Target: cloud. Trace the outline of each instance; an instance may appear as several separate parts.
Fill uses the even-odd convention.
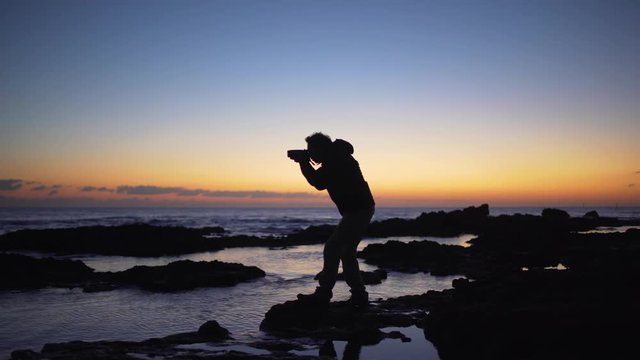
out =
[[[60,192],[56,189],[54,189],[50,191],[48,195],[49,196],[53,196],[58,194]]]
[[[43,191],[47,189],[47,186],[43,185],[38,185],[40,186],[37,186],[31,189],[31,191]]]
[[[113,192],[116,190],[105,187],[83,186],[85,187],[81,187],[80,190],[83,192]]]
[[[257,190],[255,191],[204,191],[201,195],[208,197],[237,197],[260,198],[312,198],[317,197],[317,195],[308,193],[298,192],[286,193],[288,192],[275,192],[261,191]]]
[[[0,179],[0,191],[6,190],[9,191],[17,190],[21,188],[23,184],[23,181],[18,179]]]
[[[136,195],[159,195],[174,194],[180,196],[198,196],[218,198],[269,198],[314,198],[318,195],[301,192],[287,192],[251,191],[215,191],[203,189],[189,189],[181,187],[163,187],[150,185],[132,186],[123,185],[116,188],[116,192],[121,194]]]
[[[636,171],[635,174],[640,174],[640,170],[638,171]]]
[[[167,194],[178,193],[184,190],[183,188],[179,187],[162,187],[150,185],[132,186],[126,186],[117,186],[116,192],[121,194],[138,195],[160,195]]]
[[[636,187],[634,186],[637,184],[634,183],[632,183],[627,186],[630,188]]]

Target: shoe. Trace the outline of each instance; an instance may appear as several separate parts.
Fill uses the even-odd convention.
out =
[[[348,305],[357,308],[367,307],[369,304],[368,294],[365,290],[365,292],[359,293],[352,293],[351,297],[347,300]]]
[[[297,297],[299,302],[306,305],[327,306],[330,304],[331,296],[332,298],[332,293],[317,288],[315,292],[310,294],[298,294]]]

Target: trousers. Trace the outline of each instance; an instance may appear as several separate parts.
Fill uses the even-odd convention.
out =
[[[365,287],[361,277],[358,262],[356,257],[357,247],[363,237],[376,209],[372,207],[367,209],[343,214],[342,218],[332,234],[324,245],[323,256],[323,268],[319,278],[319,285],[320,290],[331,294],[337,279],[339,264],[342,263],[342,267],[346,283],[350,288],[352,293],[356,294],[365,292]]]

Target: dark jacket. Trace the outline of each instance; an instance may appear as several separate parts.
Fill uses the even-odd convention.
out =
[[[360,169],[359,164],[352,155],[354,151],[353,146],[348,142],[337,138],[332,144],[331,148],[320,168],[305,175],[309,183],[317,189],[322,190],[326,189],[341,214],[368,209],[376,205],[367,182],[365,181]]]

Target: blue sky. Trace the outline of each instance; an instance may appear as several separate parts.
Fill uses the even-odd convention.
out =
[[[531,190],[541,180],[531,176],[529,182],[512,174],[524,171],[513,163],[541,161],[529,171],[548,174],[546,193],[550,187],[568,188],[597,170],[588,167],[591,159],[608,174],[602,184],[617,176],[620,189],[636,182],[640,104],[640,5],[633,1],[62,1],[4,1],[0,1],[0,178],[101,187],[152,185],[197,188],[213,191],[306,191],[296,172],[280,159],[285,148],[304,145],[302,138],[318,129],[354,141],[383,194],[414,193],[428,202],[424,187],[444,191],[450,181],[467,175],[473,183],[458,185],[469,192],[460,202],[485,189],[492,194],[503,189]],[[484,163],[495,177],[487,177],[473,165]],[[428,162],[421,169],[393,159]],[[534,154],[536,145],[548,150]]]

